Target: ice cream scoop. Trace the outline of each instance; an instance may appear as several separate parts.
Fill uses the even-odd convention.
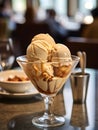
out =
[[[32,40],[30,45],[28,46],[27,50],[26,54],[27,52],[27,57],[29,61],[34,61],[39,60],[44,61],[48,60],[49,61],[51,57],[52,53],[54,50],[54,48],[55,44],[56,44],[51,36],[47,34],[38,34],[40,35],[36,35]]]
[[[47,33],[47,34],[40,33],[40,34],[35,35],[33,39],[32,38],[32,42],[36,40],[43,40],[47,41],[50,46],[54,47],[56,43],[55,42],[53,38]]]
[[[72,61],[71,54],[71,53],[67,46],[66,46],[62,44],[59,43],[55,45],[55,51],[53,52],[52,59],[53,62],[59,61],[62,63],[60,64],[65,64],[66,61],[66,66],[68,61]]]
[[[71,55],[71,53],[68,47],[62,44],[58,43],[55,45],[55,50],[56,50],[54,54],[54,56],[63,57],[70,57]]]
[[[47,49],[48,48],[44,48],[46,47],[42,44],[43,42],[39,40],[38,40],[36,41],[35,41],[31,44],[28,46],[27,50],[26,54],[27,52],[27,57],[29,61],[43,60],[47,60],[48,58],[48,53],[49,53]]]

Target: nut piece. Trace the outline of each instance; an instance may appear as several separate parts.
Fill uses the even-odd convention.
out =
[[[63,77],[67,76],[67,73],[68,75],[70,71],[72,66],[70,65],[66,66],[65,64],[64,66],[58,67],[54,67],[54,75],[59,77]]]
[[[30,80],[26,77],[21,77],[16,75],[13,77],[8,77],[7,81],[27,81]]]
[[[53,77],[54,76],[49,75],[47,72],[43,72],[41,76],[42,76],[44,81],[51,81]]]

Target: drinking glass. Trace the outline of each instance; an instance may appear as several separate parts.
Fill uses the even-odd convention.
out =
[[[0,41],[0,69],[1,71],[10,69],[12,66],[14,62],[15,58],[13,51],[13,43],[11,38],[7,38],[9,39],[1,40]]]
[[[32,121],[33,124],[39,127],[52,127],[61,125],[65,123],[65,118],[62,116],[58,116],[53,114],[52,110],[52,106],[54,98],[58,92],[63,86],[66,81],[70,75],[72,71],[75,67],[79,61],[79,57],[75,56],[72,56],[72,61],[66,61],[66,58],[59,58],[59,60],[53,62],[41,61],[29,62],[26,57],[26,54],[25,56],[21,56],[17,57],[17,61],[20,66],[24,71],[31,81],[35,87],[39,92],[43,98],[45,105],[45,111],[43,115],[44,116],[38,116],[33,118]],[[56,57],[53,59],[57,59]]]

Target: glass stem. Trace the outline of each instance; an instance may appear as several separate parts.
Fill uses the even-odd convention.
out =
[[[45,108],[44,116],[47,120],[48,118],[51,119],[49,118],[53,119],[54,117],[53,111],[53,107],[54,97],[49,96],[45,96],[44,98]]]

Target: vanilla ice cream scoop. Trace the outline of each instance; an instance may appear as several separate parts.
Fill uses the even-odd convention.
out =
[[[36,41],[34,41],[33,44],[30,44],[27,49],[27,57],[29,61],[44,60],[42,61],[47,60],[48,56],[48,52],[47,48],[44,47],[42,43],[42,41],[38,40]]]
[[[26,54],[27,52],[27,57],[29,61],[34,61],[39,60],[44,61],[48,60],[49,61],[51,57],[52,53],[54,50],[55,43],[52,37],[48,34],[39,34],[35,36],[32,40],[30,45],[28,46],[27,50]]]
[[[55,51],[53,52],[52,59],[53,62],[59,61],[63,63],[64,61],[68,62],[66,61],[72,61],[70,50],[69,51],[68,47],[62,44],[59,44],[59,43],[55,45]]]
[[[46,40],[44,41],[48,42],[49,45],[48,46],[54,47],[56,43],[55,42],[53,38],[48,34],[45,34],[41,33],[39,34],[34,36],[34,37],[31,42],[35,41],[36,40]]]

